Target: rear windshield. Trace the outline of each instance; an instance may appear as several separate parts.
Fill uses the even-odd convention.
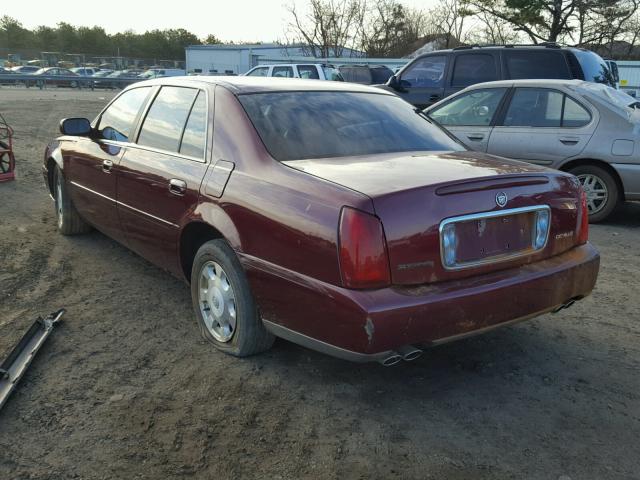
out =
[[[409,104],[397,97],[384,94],[340,92],[312,92],[306,91],[240,95],[239,99],[271,155],[277,160],[282,161],[316,158],[338,157],[409,151],[457,151],[465,149],[439,128],[428,121]]]
[[[590,82],[601,83],[612,86],[616,86],[614,82],[606,62],[598,55],[594,52],[581,50],[572,50],[578,59],[584,73],[584,79]]]

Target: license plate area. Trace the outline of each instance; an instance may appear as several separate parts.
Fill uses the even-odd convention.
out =
[[[550,220],[550,208],[544,205],[468,215],[446,219],[440,224],[440,242],[442,263],[445,269],[456,270],[509,260],[534,253],[545,248],[548,239]]]

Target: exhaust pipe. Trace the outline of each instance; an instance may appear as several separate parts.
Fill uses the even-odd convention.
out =
[[[398,352],[391,352],[390,355],[379,360],[379,363],[386,367],[388,367],[396,364],[400,362],[403,358]]]
[[[423,351],[413,346],[409,345],[408,346],[404,346],[398,349],[398,353],[401,355],[403,360],[408,361],[412,361],[418,359],[422,355]]]
[[[567,302],[561,305],[554,310],[553,309],[553,313],[557,313],[562,310],[570,307],[574,304],[576,300],[574,299],[572,299]]]

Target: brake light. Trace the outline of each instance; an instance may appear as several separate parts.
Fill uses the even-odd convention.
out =
[[[377,217],[364,212],[347,207],[343,207],[339,227],[339,248],[340,266],[343,285],[348,288],[379,288],[390,284],[390,271],[385,237],[381,222]]]
[[[588,211],[586,194],[583,188],[581,186],[580,191],[580,199],[579,222],[579,227],[577,238],[577,244],[580,245],[587,243],[588,239],[589,225]]]

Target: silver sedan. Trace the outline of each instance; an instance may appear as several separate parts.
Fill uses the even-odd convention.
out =
[[[640,103],[631,96],[607,86],[576,80],[511,80],[482,83],[471,86],[429,107],[425,112],[429,117],[449,131],[470,149],[538,164],[570,172],[578,177],[586,192],[591,222],[603,221],[624,200],[640,200]]]

